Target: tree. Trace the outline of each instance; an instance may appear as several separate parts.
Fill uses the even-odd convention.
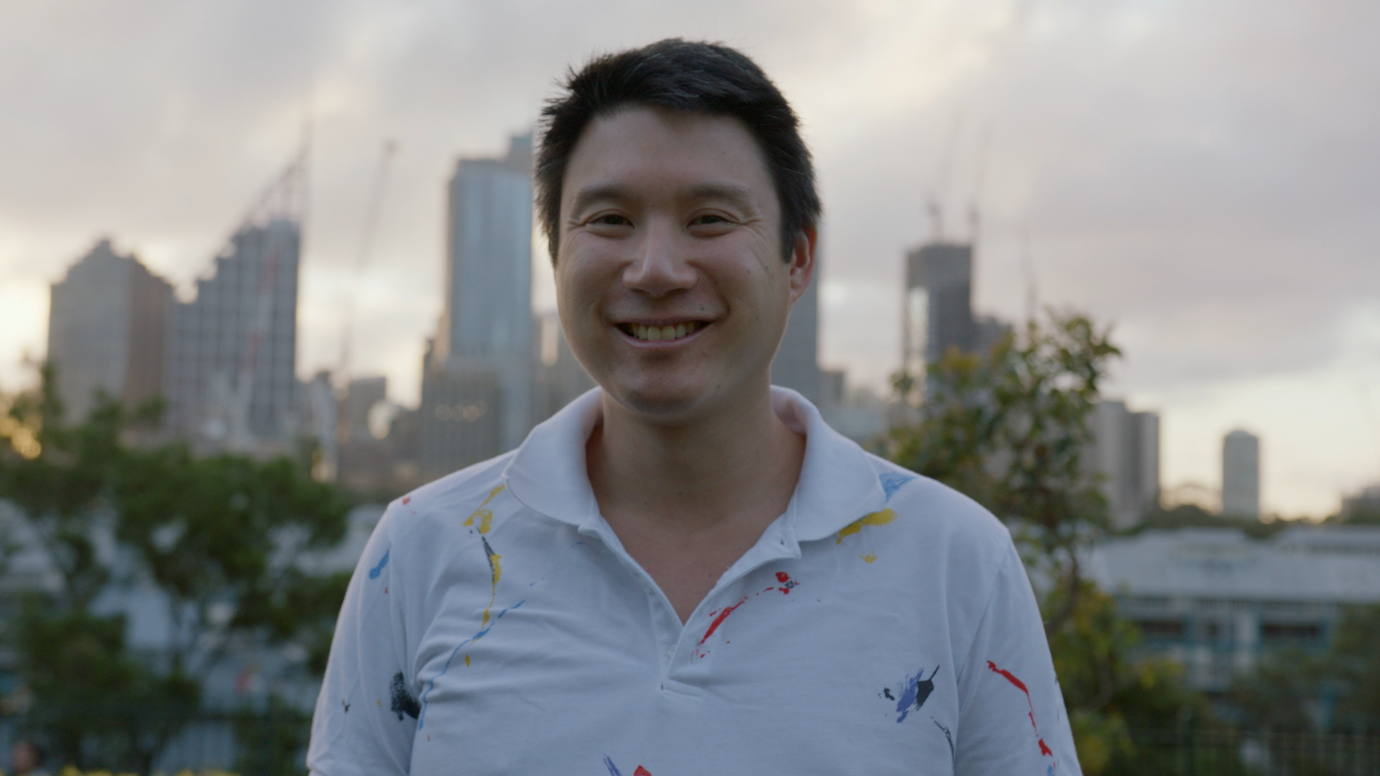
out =
[[[343,596],[345,574],[317,576],[304,571],[297,562],[302,553],[331,546],[344,537],[348,504],[334,487],[313,481],[302,463],[284,458],[264,462],[237,455],[196,457],[180,442],[155,446],[128,444],[132,430],[156,421],[157,404],[130,413],[102,394],[81,424],[66,424],[51,368],[44,368],[38,389],[0,398],[0,498],[17,508],[57,570],[60,582],[47,601],[31,601],[11,636],[23,660],[23,677],[35,699],[32,717],[50,737],[56,754],[77,765],[117,766],[147,772],[154,758],[200,701],[199,685],[189,677],[205,675],[235,643],[299,643],[312,671],[324,661],[323,631],[328,631]],[[153,582],[166,596],[173,636],[157,664],[134,660],[125,645],[123,618],[99,614],[92,605],[112,587],[141,579]],[[95,694],[107,709],[127,709],[105,723],[88,700]],[[122,737],[129,746],[109,743]]]
[[[1130,726],[1171,727],[1182,707],[1208,712],[1204,700],[1184,686],[1174,666],[1130,659],[1140,638],[1134,627],[1116,614],[1115,602],[1082,574],[1081,558],[1108,526],[1108,509],[1097,478],[1084,468],[1083,454],[1094,440],[1089,422],[1111,359],[1119,355],[1106,329],[1077,313],[1050,311],[1044,321],[1030,321],[1019,336],[1008,336],[984,353],[948,352],[922,376],[900,374],[892,380],[898,396],[913,408],[916,421],[890,430],[881,447],[889,459],[968,494],[1010,525],[1038,585],[1047,632],[1085,774],[1153,772],[1140,769],[1129,733]]]
[[[1020,538],[1033,553],[1026,556],[1063,590],[1057,611],[1047,612],[1046,633],[1056,633],[1072,616],[1084,589],[1078,550],[1086,547],[1107,527],[1107,506],[1094,477],[1085,472],[1081,455],[1093,440],[1088,422],[1111,359],[1121,353],[1110,341],[1108,332],[1079,314],[1050,312],[1047,325],[1031,320],[1020,338],[1007,336],[986,353],[967,354],[951,349],[921,380],[902,374],[893,381],[900,396],[918,409],[918,422],[892,429],[884,447],[889,459],[961,490],[1005,520],[1014,520],[1026,529]]]

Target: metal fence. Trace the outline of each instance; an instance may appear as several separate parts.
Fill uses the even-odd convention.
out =
[[[1186,727],[1162,730],[1131,729],[1131,748],[1115,757],[1105,772],[1119,776],[1380,776],[1380,735],[1338,733],[1280,732],[1265,733],[1225,727]],[[266,711],[201,712],[181,722],[177,734],[160,747],[150,767],[127,771],[174,775],[185,769],[195,772],[222,770],[246,776],[273,776],[305,773],[304,759],[308,720],[301,711]],[[36,737],[44,744],[35,719],[0,716],[0,752],[8,752],[12,743],[22,737]],[[88,770],[118,768],[118,763],[101,761],[98,736],[88,748]],[[67,764],[50,748],[47,766],[55,773]],[[132,715],[148,712],[127,710]]]
[[[1109,772],[1121,774],[1152,774],[1167,776],[1380,776],[1380,736],[1371,734],[1249,731],[1235,728],[1200,728],[1187,727],[1174,730],[1131,730],[1133,754]]]
[[[117,728],[108,723],[109,710],[100,710],[92,714],[90,730],[82,735],[77,754],[72,755],[73,746],[62,747],[45,721],[27,716],[0,716],[0,755],[6,754],[20,738],[35,741],[46,751],[45,766],[54,774],[69,764],[87,769],[170,776],[183,772],[227,771],[245,776],[273,776],[305,773],[305,747],[309,730],[309,718],[300,711],[199,711],[176,721],[171,738],[150,741],[148,725]],[[149,715],[148,710],[128,709],[123,712],[129,718]]]

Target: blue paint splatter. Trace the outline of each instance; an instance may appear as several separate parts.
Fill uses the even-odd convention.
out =
[[[923,678],[923,670],[913,676],[906,676],[904,687],[898,694],[896,710],[900,715],[897,720],[898,724],[903,722],[911,711],[920,709],[934,689],[933,679],[938,670],[938,665],[928,680]]]
[[[1049,765],[1047,771],[1047,776],[1054,776],[1055,770],[1053,765]]]
[[[461,649],[488,634],[497,622],[508,612],[521,606],[525,600],[499,611],[490,624],[470,638],[455,647],[442,670],[439,674],[428,682],[428,686],[421,699],[421,712],[418,718],[418,730],[423,730],[429,694],[434,688],[436,680],[445,675],[456,655]]]
[[[378,564],[368,572],[368,577],[371,579],[377,579],[388,562],[391,551],[391,545],[385,552]]]
[[[604,758],[604,763],[608,769],[610,776],[621,776],[621,773],[611,759],[607,754]]]
[[[883,472],[879,478],[885,494],[885,498],[889,501],[893,494],[909,481],[916,479],[915,475],[896,472]]]

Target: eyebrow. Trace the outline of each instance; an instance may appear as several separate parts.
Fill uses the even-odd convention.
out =
[[[723,200],[738,207],[755,212],[757,209],[751,196],[751,189],[745,185],[722,183],[702,183],[691,187],[685,194],[685,198],[698,201],[712,199]],[[605,184],[591,186],[581,190],[577,193],[572,203],[570,213],[575,214],[581,212],[595,203],[603,201],[625,201],[633,198],[632,191],[627,187],[617,184]]]

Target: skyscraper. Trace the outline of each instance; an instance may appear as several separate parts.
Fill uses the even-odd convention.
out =
[[[819,404],[821,399],[821,374],[818,362],[818,290],[821,280],[817,253],[814,279],[793,305],[783,339],[771,365],[771,382],[797,391],[812,403]]]
[[[459,161],[448,188],[448,223],[443,316],[423,367],[420,463],[426,475],[437,476],[518,446],[533,424],[535,339],[531,306],[531,241],[532,231],[531,134],[513,136],[505,158],[464,158]]]
[[[168,314],[173,300],[171,284],[150,272],[136,257],[118,255],[107,238],[97,243],[87,255],[70,267],[64,279],[52,285],[48,335],[48,360],[57,369],[57,387],[70,421],[82,421],[89,411],[97,389],[131,407],[161,394]]]
[[[1159,463],[1159,416],[1155,412],[1131,412],[1123,401],[1107,400],[1098,403],[1090,420],[1094,438],[1092,447],[1084,452],[1085,469],[1101,475],[1100,488],[1107,501],[1113,529],[1131,528],[1139,523],[1146,512],[1158,503],[1160,488]]]
[[[1260,451],[1259,438],[1243,430],[1238,429],[1230,432],[1224,437],[1222,452],[1222,514],[1227,516],[1260,518]]]
[[[300,160],[288,168],[235,231],[226,246],[214,260],[211,276],[198,280],[195,300],[172,307],[164,393],[169,403],[168,426],[174,433],[190,438],[199,449],[270,453],[289,449],[297,434],[296,321],[301,230],[300,218],[305,170]]]
[[[935,242],[909,252],[906,259],[902,341],[903,353],[902,367],[907,373],[916,377],[924,374],[926,365],[938,360],[951,348],[970,353],[975,347],[975,324],[972,308],[973,253],[971,245]]]

